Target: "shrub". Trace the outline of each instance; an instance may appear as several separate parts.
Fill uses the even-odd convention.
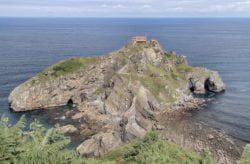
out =
[[[154,164],[170,164],[175,163],[184,164],[208,164],[213,163],[211,159],[207,154],[199,155],[191,151],[183,149],[174,144],[167,141],[162,140],[157,133],[157,132],[152,131],[154,132],[149,132],[143,139],[135,140],[134,141],[116,148],[112,151],[105,155],[104,158],[109,160],[120,159],[118,160],[120,163],[137,164],[137,163],[144,164],[149,164],[147,163]]]
[[[58,164],[69,163],[81,163],[83,162],[75,151],[66,149],[65,146],[71,141],[67,138],[61,134],[54,128],[47,130],[37,121],[30,124],[29,130],[23,131],[25,127],[25,119],[23,116],[15,125],[11,126],[8,125],[8,119],[5,117],[1,117],[0,124],[0,163],[16,163],[20,164],[25,163],[25,164],[48,163]]]
[[[165,141],[161,140],[156,132],[151,132],[146,135],[144,139],[135,144],[132,151],[125,155],[125,160],[129,163],[138,163],[145,164],[149,163],[154,164],[165,164],[170,163],[168,164],[177,163],[204,164],[208,164],[212,163],[210,158],[206,154],[202,155],[199,155],[187,150],[182,149],[176,145],[167,141]]]

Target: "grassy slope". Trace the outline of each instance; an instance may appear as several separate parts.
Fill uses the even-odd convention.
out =
[[[91,65],[91,64],[95,64],[109,57],[111,57],[115,58],[119,60],[124,64],[126,64],[127,60],[127,58],[122,54],[117,51],[114,51],[108,55],[93,57],[84,57],[86,58],[81,57],[77,57],[63,60],[51,66],[50,66],[41,72],[36,75],[38,76],[35,76],[35,80],[41,81],[55,78],[72,73],[74,73],[81,69],[83,69]],[[141,48],[135,46],[134,48],[133,46],[125,49],[129,51],[127,51],[127,54],[130,54],[135,52],[141,50]]]
[[[92,64],[99,62],[102,58],[102,57],[84,58],[76,57],[78,58],[72,58],[61,61],[47,68],[42,72],[37,75],[37,78],[40,80],[46,80],[52,78],[56,78],[60,76],[76,72],[80,69],[83,68],[83,69]]]
[[[250,144],[246,145],[246,146],[242,155],[240,162],[240,164],[250,164]]]
[[[187,65],[184,60],[183,57],[179,56],[172,52],[166,52],[165,55],[166,59],[171,61],[175,63],[174,67],[169,71],[165,71],[165,65],[163,64],[159,66],[155,66],[148,64],[146,67],[145,72],[142,73],[144,74],[138,74],[138,73],[132,65],[129,65],[129,67],[126,74],[122,74],[122,76],[131,81],[140,81],[141,84],[150,91],[159,102],[165,101],[166,102],[173,102],[175,101],[177,96],[176,89],[181,87],[185,88],[186,87],[185,78],[185,74],[189,72],[195,71],[197,70],[192,67]],[[138,51],[138,49],[134,48],[133,49],[128,51]],[[156,74],[157,74],[157,77],[151,75]]]
[[[207,154],[199,155],[189,150],[187,150],[183,149],[176,145],[170,142],[161,140],[157,134],[156,132],[150,132],[142,139],[135,140],[129,143],[116,148],[112,151],[106,154],[103,158],[103,160],[114,161],[118,162],[119,163],[129,163],[134,164],[138,163],[145,164],[149,163],[154,164],[180,163],[195,164],[208,164],[213,163],[211,159]]]

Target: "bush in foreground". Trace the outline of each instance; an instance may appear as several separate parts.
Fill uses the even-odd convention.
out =
[[[120,159],[121,162],[126,163],[137,164],[135,163],[146,164],[164,164],[168,163],[174,164],[172,163],[189,164],[208,164],[212,163],[212,161],[210,157],[205,153],[203,155],[199,155],[191,151],[185,150],[174,144],[164,140],[160,139],[157,133],[158,132],[150,132],[144,137],[145,138],[140,140],[134,141],[126,145],[124,145],[115,149],[109,153],[105,155],[106,159],[112,160],[117,159],[115,160]]]
[[[0,121],[0,163],[17,163],[19,164],[26,163],[24,164],[33,163],[31,164],[44,163],[62,164],[67,163],[80,163],[82,162],[75,151],[69,150],[64,147],[71,141],[65,137],[53,128],[47,130],[37,121],[30,124],[30,129],[26,131],[22,130],[25,128],[25,119],[23,116],[15,125],[11,126],[8,125],[8,120],[6,117],[2,117]]]

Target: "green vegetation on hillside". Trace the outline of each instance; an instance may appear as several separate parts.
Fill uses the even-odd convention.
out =
[[[127,52],[125,52],[129,55],[140,52],[142,49],[143,51],[144,46],[143,48],[144,45],[136,44],[138,45],[129,45],[125,47],[125,48]]]
[[[83,58],[77,57],[79,58],[72,58],[61,61],[49,67],[42,72],[37,75],[38,79],[43,80],[45,80],[49,78],[55,78],[60,76],[63,75],[76,72],[77,71],[81,68],[84,68],[101,60],[101,57]]]
[[[160,102],[164,100],[160,97],[160,93],[168,93],[167,89],[166,91],[166,86],[169,85],[171,85],[171,83],[168,83],[170,79],[169,80],[168,76],[156,77],[152,76],[152,73],[157,73],[157,74],[162,71],[153,72],[153,71],[149,69],[153,69],[153,66],[149,66],[144,74],[138,74],[134,68],[130,66],[127,73],[126,74],[122,74],[122,77],[124,77],[130,81],[133,82],[138,81],[147,89],[153,94],[157,101],[158,100]],[[173,99],[170,92],[170,94],[166,94],[166,98],[165,101],[172,101]],[[157,68],[157,69],[161,69],[159,68]],[[156,66],[155,68],[156,70]]]
[[[165,56],[166,56],[170,59],[172,60],[173,59],[178,55],[173,51],[168,51],[170,52],[165,52]]]
[[[177,163],[208,164],[212,163],[210,158],[206,154],[202,155],[197,154],[188,150],[185,150],[174,144],[160,139],[156,132],[151,132],[146,135],[144,139],[138,139],[118,147],[106,154],[100,159],[88,159],[80,157],[79,154],[72,150],[67,149],[66,147],[70,140],[55,129],[57,128],[52,128],[47,130],[37,121],[30,124],[30,128],[25,128],[25,119],[23,116],[15,125],[9,126],[7,117],[1,117],[0,122],[0,163],[9,164],[36,164],[40,163],[67,164],[73,163],[76,164],[113,164],[117,163],[124,164],[134,164],[138,163],[142,164],[147,163],[156,164]]]
[[[178,64],[177,63],[176,68],[177,71],[182,73],[189,72],[193,71],[193,68],[192,67],[185,64]]]
[[[240,161],[240,164],[250,164],[250,144],[249,144],[247,145],[246,145],[243,153]]]
[[[162,102],[162,101],[169,102],[173,102],[175,101],[177,96],[176,93],[176,89],[181,86],[186,87],[186,84],[183,84],[184,80],[179,80],[185,78],[183,74],[183,70],[184,71],[186,72],[191,71],[191,67],[188,66],[184,64],[180,64],[180,66],[176,66],[176,68],[168,72],[164,69],[164,65],[160,66],[155,66],[148,64],[146,66],[145,72],[144,70],[143,74],[138,74],[138,73],[133,66],[129,66],[128,71],[127,69],[127,74],[122,74],[122,76],[133,82],[134,81],[138,81],[153,94],[157,101]]]
[[[117,160],[121,163],[136,164],[138,163],[143,164],[172,164],[174,163],[179,164],[183,163],[188,164],[211,164],[212,162],[211,158],[206,154],[200,155],[188,150],[185,150],[174,144],[164,140],[160,139],[157,133],[158,132],[150,132],[143,138],[145,139],[139,139],[131,142],[127,144],[121,146],[115,149],[104,156],[104,159],[111,160]]]

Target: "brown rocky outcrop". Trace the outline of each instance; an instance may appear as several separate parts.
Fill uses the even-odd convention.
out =
[[[74,58],[60,62],[48,68],[34,77],[19,86],[12,91],[9,97],[10,108],[16,112],[37,109],[44,109],[56,106],[60,106],[72,104],[77,107],[77,112],[70,118],[79,122],[77,129],[86,138],[77,148],[78,152],[86,156],[99,156],[118,145],[122,143],[138,137],[143,137],[145,133],[153,129],[163,129],[164,127],[159,124],[159,117],[163,113],[175,111],[181,111],[198,107],[202,101],[194,97],[193,94],[204,94],[207,92],[222,92],[225,88],[224,84],[217,72],[202,68],[195,68],[188,65],[186,59],[182,56],[177,55],[173,52],[166,52],[161,49],[160,45],[149,43],[143,44],[130,44],[117,51],[101,57],[89,58]],[[75,127],[67,126],[61,130],[71,132],[75,131]]]
[[[204,68],[199,68],[201,69],[197,72],[199,73],[195,72],[194,72],[189,75],[190,83],[190,88],[194,93],[199,94],[204,94],[207,92],[211,92],[218,93],[224,90],[225,88],[225,86],[220,77],[217,71],[211,71]],[[203,74],[204,76],[201,75]],[[202,72],[204,73],[201,73]]]

